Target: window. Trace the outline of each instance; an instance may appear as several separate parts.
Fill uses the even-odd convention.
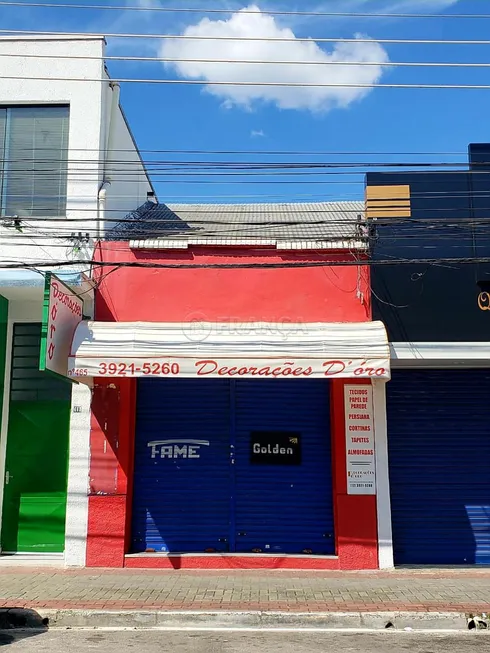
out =
[[[69,108],[60,106],[45,106],[41,107],[22,107],[0,108],[0,216],[35,217],[56,217],[65,215],[66,208]]]
[[[31,402],[42,401],[70,401],[72,386],[71,382],[62,380],[39,370],[39,356],[42,334],[42,325],[38,323],[15,323],[13,329],[12,356],[10,395],[11,401],[27,401]]]

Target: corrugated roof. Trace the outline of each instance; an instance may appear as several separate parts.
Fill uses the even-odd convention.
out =
[[[294,248],[296,244],[303,243],[302,248],[308,248],[308,244],[343,247],[362,247],[365,240],[364,213],[364,202],[346,202],[259,204],[159,204],[148,202],[130,214],[107,235],[110,240],[130,240],[135,247],[144,245],[154,247],[186,247],[190,244],[252,244],[275,245],[282,248]]]

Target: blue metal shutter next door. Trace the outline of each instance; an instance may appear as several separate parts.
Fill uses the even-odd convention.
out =
[[[329,398],[329,383],[321,380],[275,380],[236,380],[234,398],[235,421],[234,426],[235,454],[234,477],[235,512],[232,530],[235,536],[235,548],[237,552],[261,551],[265,553],[300,553],[307,551],[316,554],[333,554],[335,545],[333,528],[332,484]],[[295,464],[258,463],[251,460],[251,436],[257,432],[270,433],[272,443],[276,433],[298,435],[301,460]]]
[[[490,564],[490,421],[488,415],[490,403],[490,370],[395,370],[387,388],[388,436],[394,553],[396,564]]]
[[[138,381],[133,504],[133,551],[196,552],[210,550],[229,551],[230,495],[230,452],[229,448],[230,410],[229,381],[214,379],[143,379]]]

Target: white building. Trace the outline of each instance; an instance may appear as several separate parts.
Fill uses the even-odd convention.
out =
[[[83,385],[72,385],[39,371],[39,348],[46,272],[53,271],[77,293],[83,293],[85,315],[91,315],[93,295],[88,275],[94,240],[119,219],[154,195],[153,190],[119,102],[120,87],[110,80],[104,64],[104,37],[0,37],[0,390],[2,395],[0,444],[0,490],[0,552],[63,556],[67,565],[83,565],[85,561],[84,539],[87,527],[87,502],[90,424],[90,389]]]

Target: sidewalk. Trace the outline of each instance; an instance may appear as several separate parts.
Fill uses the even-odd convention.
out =
[[[426,570],[417,569],[380,572],[203,571],[112,570],[86,569],[82,570],[7,566],[3,560],[0,569],[0,608],[19,608],[67,610],[168,611],[247,611],[298,613],[357,612],[429,612],[480,613],[490,612],[490,569]]]

